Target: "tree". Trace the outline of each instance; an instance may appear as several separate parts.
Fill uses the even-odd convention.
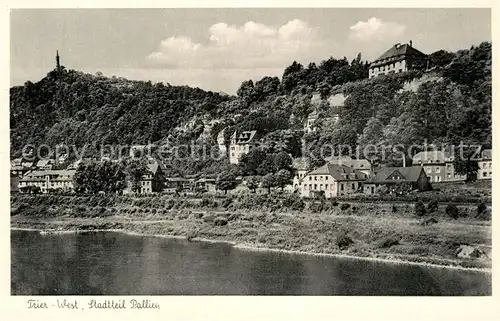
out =
[[[248,176],[246,179],[246,184],[249,189],[250,189],[254,194],[257,188],[258,188],[261,181],[261,177],[259,176]]]
[[[124,166],[121,164],[115,163],[108,161],[102,162],[92,162],[85,164],[80,164],[74,175],[74,181],[75,191],[81,193],[83,192],[93,194],[101,192],[108,193],[114,193],[122,191],[126,185],[126,176]]]
[[[453,162],[455,173],[462,175],[466,175],[465,183],[473,182],[477,180],[477,173],[479,168],[477,160],[477,152],[476,148],[467,147],[459,146],[455,150]]]
[[[125,171],[127,176],[127,180],[131,183],[131,190],[134,192],[140,192],[141,187],[140,183],[143,176],[146,174],[147,170],[144,160],[132,160],[125,163]]]
[[[268,191],[268,195],[271,191],[271,187],[272,188],[276,186],[276,179],[274,174],[270,173],[262,177],[262,187],[267,188]]]
[[[239,162],[239,165],[245,176],[252,175],[257,175],[259,166],[266,160],[267,156],[266,152],[259,148],[254,148],[247,153],[242,155]]]
[[[288,153],[284,152],[280,152],[278,153],[273,155],[274,161],[274,172],[277,172],[281,170],[285,170],[290,171],[292,166],[292,159]]]
[[[237,185],[236,178],[234,174],[232,172],[228,171],[224,171],[218,175],[216,182],[216,188],[224,191],[224,194],[227,194],[227,191],[230,190],[234,189]]]
[[[291,183],[291,173],[290,171],[285,169],[281,169],[281,170],[277,172],[274,176],[275,186],[279,187],[283,190],[285,186]]]

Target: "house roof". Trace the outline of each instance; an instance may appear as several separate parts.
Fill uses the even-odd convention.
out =
[[[147,170],[152,173],[155,174],[157,173],[159,166],[159,164],[157,163],[150,163],[145,166],[147,166]]]
[[[334,179],[338,181],[359,180],[365,180],[368,176],[363,173],[348,166],[333,164],[325,164],[325,165],[309,173],[308,175],[331,175]]]
[[[403,59],[410,55],[415,56],[426,57],[426,55],[408,44],[398,44],[400,43],[394,45],[371,64],[370,67],[374,67],[388,63],[394,61],[398,61]]]
[[[54,180],[71,180],[73,177],[76,171],[74,170],[45,170],[41,171],[35,171],[29,172],[20,180],[23,181],[37,181],[44,180],[43,178],[49,175],[50,176],[56,176]]]
[[[375,175],[368,180],[367,183],[376,183],[397,182],[401,183],[404,182],[413,182],[411,183],[417,182],[420,175],[423,170],[421,167],[385,167],[376,172]],[[398,180],[393,180],[388,178],[397,172],[402,175],[402,179]]]
[[[257,132],[256,130],[253,130],[249,131],[244,131],[240,133],[236,142],[238,144],[246,144],[251,142],[254,138]]]
[[[369,170],[371,169],[371,165],[369,161],[365,159],[352,159],[349,157],[336,157],[334,158],[329,160],[330,165],[331,164],[342,165],[353,168],[357,170]]]

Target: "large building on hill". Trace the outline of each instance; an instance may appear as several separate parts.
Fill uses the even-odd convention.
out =
[[[235,131],[231,138],[229,149],[229,158],[231,164],[238,164],[241,156],[249,152],[256,144],[255,138],[256,130],[250,131],[244,131],[239,134]]]
[[[372,63],[369,68],[369,78],[372,78],[381,75],[393,73],[398,73],[416,69],[425,69],[427,66],[427,62],[428,56],[413,47],[411,40],[408,44],[402,44],[398,43],[393,46],[373,62]]]
[[[306,174],[303,178],[299,180],[298,184],[294,185],[294,189],[299,192],[300,196],[305,197],[320,197],[331,198],[356,193],[362,191],[362,183],[368,178],[365,174],[350,167],[342,165],[327,164]]]

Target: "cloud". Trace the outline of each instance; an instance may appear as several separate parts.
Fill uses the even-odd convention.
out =
[[[319,37],[318,32],[299,19],[294,19],[280,26],[269,26],[252,21],[247,22],[240,26],[230,25],[223,22],[216,23],[208,28],[208,39],[203,43],[196,42],[188,36],[172,36],[160,42],[157,50],[148,55],[147,59],[150,65],[163,68],[195,68],[216,69],[267,68],[282,67],[294,60],[309,59],[314,50],[325,47],[325,42]]]
[[[379,41],[392,40],[397,38],[401,36],[406,30],[406,26],[398,23],[392,22],[386,22],[376,17],[372,17],[366,21],[359,21],[355,24],[350,27],[350,31],[349,38],[356,41],[363,42]]]

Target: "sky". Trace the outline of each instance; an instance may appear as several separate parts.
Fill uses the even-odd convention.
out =
[[[330,57],[352,59],[360,52],[363,60],[374,60],[395,43],[408,43],[411,39],[414,47],[427,54],[441,49],[452,51],[469,48],[484,41],[491,41],[491,13],[489,9],[396,9],[352,8],[278,9],[204,9],[19,9],[10,11],[10,76],[11,86],[24,84],[27,80],[38,81],[55,67],[55,54],[58,49],[62,63],[66,68],[131,79],[191,86],[213,91],[234,94],[245,79],[259,80],[265,76],[281,76],[285,67],[296,61],[306,65],[310,62],[318,63]]]

